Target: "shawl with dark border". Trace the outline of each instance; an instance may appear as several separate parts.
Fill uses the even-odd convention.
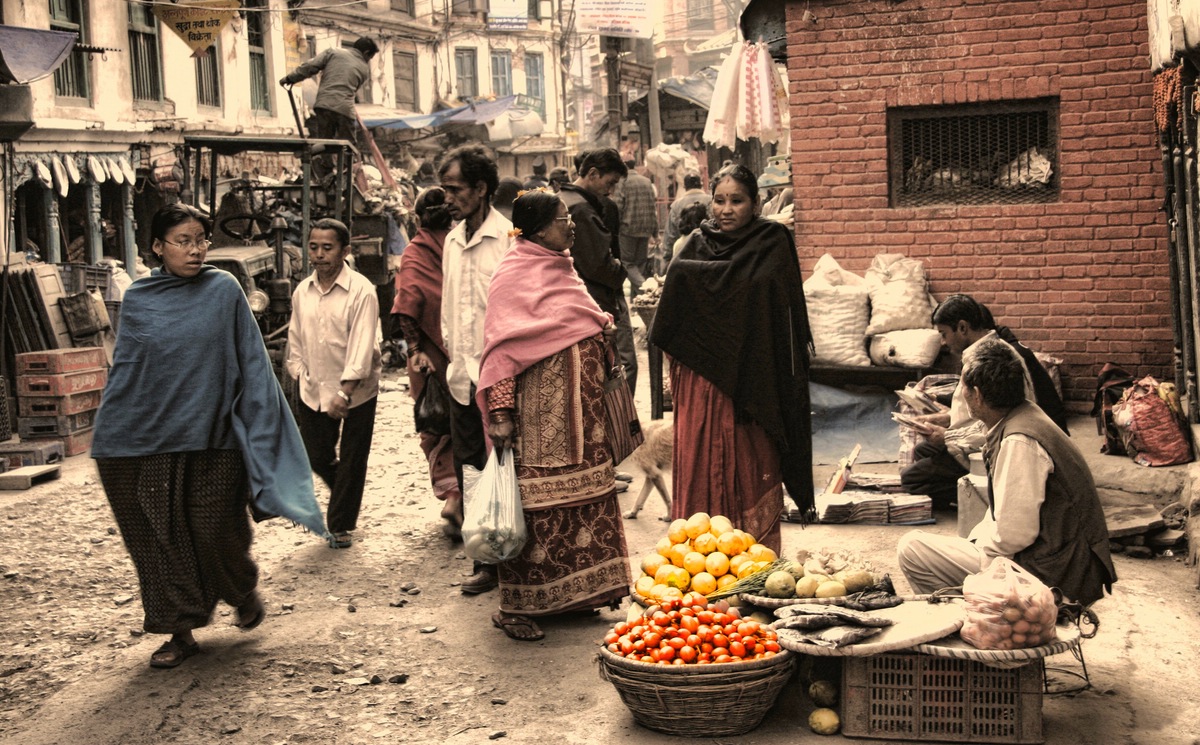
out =
[[[808,384],[811,338],[798,260],[791,232],[781,224],[759,218],[737,231],[722,232],[710,221],[689,236],[670,266],[650,335],[651,343],[707,380],[733,400],[738,416],[745,416],[761,425],[779,449],[784,484],[807,520],[813,509],[811,418]]]
[[[432,231],[422,227],[405,249],[396,281],[397,293],[391,313],[407,315],[415,321],[423,334],[444,354],[446,353],[441,326],[441,309],[443,286],[443,274],[442,261],[444,241],[449,230]]]

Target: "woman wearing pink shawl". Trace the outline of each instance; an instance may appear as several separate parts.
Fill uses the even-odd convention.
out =
[[[514,203],[512,220],[519,237],[495,270],[490,287],[478,393],[480,408],[488,414],[489,436],[494,446],[512,445],[529,539],[519,556],[498,566],[501,604],[492,622],[512,639],[534,641],[545,636],[532,617],[616,606],[627,595],[630,581],[628,554],[614,481],[614,466],[604,427],[603,391],[607,364],[604,331],[613,321],[592,301],[567,252],[574,242],[574,225],[562,200],[546,189],[522,193]]]

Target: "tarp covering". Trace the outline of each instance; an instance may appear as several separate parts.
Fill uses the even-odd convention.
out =
[[[364,118],[364,125],[371,128],[379,127],[387,129],[417,129],[434,128],[448,124],[482,124],[493,121],[514,106],[517,98],[516,94],[489,101],[475,102],[432,113],[390,118]]]
[[[10,83],[27,84],[52,74],[65,59],[79,38],[76,33],[0,25],[0,83]]]
[[[691,75],[685,76],[677,76],[665,79],[659,81],[659,90],[694,104],[706,110],[710,108],[718,72],[717,68],[709,66],[702,69]]]

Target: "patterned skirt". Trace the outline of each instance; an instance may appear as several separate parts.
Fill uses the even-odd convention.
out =
[[[599,339],[587,339],[534,365],[516,378],[515,401],[517,427],[516,470],[522,496],[528,538],[521,555],[498,566],[502,611],[539,616],[614,605],[629,594],[630,568],[619,503],[614,487],[614,469],[603,426],[604,353]]]
[[[245,602],[257,586],[258,570],[250,554],[252,535],[248,510],[249,485],[241,452],[232,450],[211,450],[132,457],[96,459],[100,477],[121,533],[138,575],[144,612],[144,630],[150,633],[175,634],[206,626],[218,601],[222,600],[235,607]]]

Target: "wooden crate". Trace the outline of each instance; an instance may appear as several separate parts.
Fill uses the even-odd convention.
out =
[[[82,412],[61,416],[47,416],[23,417],[18,420],[18,432],[22,440],[71,435],[94,427],[96,410],[92,409]]]
[[[59,440],[51,440],[38,442],[0,443],[0,461],[10,470],[27,466],[53,464],[62,462],[64,458],[64,450],[63,443]]]
[[[18,374],[58,374],[106,367],[107,362],[103,348],[97,347],[83,347],[29,352],[16,355],[16,368]]]
[[[64,396],[22,396],[17,399],[19,417],[64,416],[97,409],[101,403],[103,390],[95,390]]]
[[[107,371],[103,367],[70,373],[29,375],[18,375],[16,389],[18,396],[61,396],[96,390],[102,390],[107,382]]]
[[[49,439],[31,438],[22,442],[33,443],[58,443],[62,446],[64,453],[67,457],[86,453],[90,448],[94,430],[89,429],[65,436]]]

